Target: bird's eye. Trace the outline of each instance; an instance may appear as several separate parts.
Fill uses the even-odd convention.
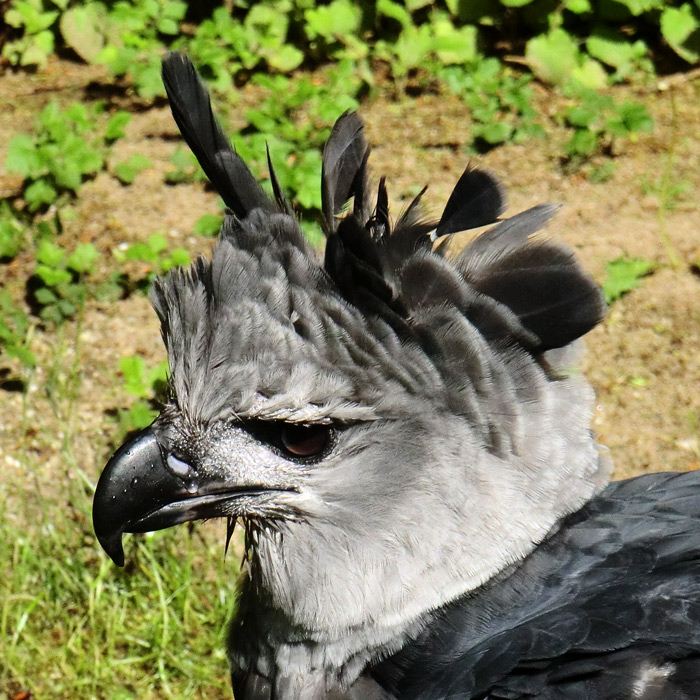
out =
[[[281,444],[285,450],[295,457],[307,458],[319,456],[327,449],[331,442],[332,430],[330,426],[322,425],[307,425],[285,424],[282,429],[280,435]]]

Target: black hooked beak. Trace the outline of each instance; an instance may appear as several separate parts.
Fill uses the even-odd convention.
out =
[[[98,481],[93,502],[93,525],[98,541],[117,566],[124,566],[122,539],[123,532],[147,532],[166,528],[188,521],[206,518],[228,516],[231,521],[231,501],[240,501],[243,494],[250,493],[250,489],[243,489],[212,475],[200,475],[195,468],[167,453],[159,443],[153,430],[148,427],[119,448],[106,466]]]
[[[93,526],[99,542],[117,566],[124,566],[124,555],[122,545],[122,533],[127,532],[142,532],[168,527],[177,523],[170,518],[153,518],[158,513],[164,515],[163,508],[172,503],[190,497],[185,480],[166,467],[166,458],[152,430],[147,428],[120,447],[109,461],[101,475],[97,485],[93,503]]]

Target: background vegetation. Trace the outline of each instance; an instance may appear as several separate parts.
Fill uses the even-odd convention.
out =
[[[57,447],[64,470],[53,475],[55,487],[3,484],[0,511],[0,699],[59,698],[229,698],[222,620],[231,612],[233,591],[216,583],[233,580],[236,556],[224,563],[220,545],[205,531],[200,541],[184,530],[160,533],[133,545],[128,570],[117,571],[98,549],[92,535],[90,509],[95,474],[84,472],[76,452],[76,402],[84,377],[80,336],[86,307],[94,303],[118,304],[147,292],[154,277],[191,259],[186,249],[170,246],[163,233],[106,252],[90,241],[64,238],[84,183],[105,172],[128,188],[154,165],[144,152],[119,160],[114,154],[134,113],[163,105],[160,58],[168,48],[188,51],[226,112],[244,86],[255,88],[257,99],[240,115],[236,148],[262,177],[267,143],[282,183],[301,215],[308,236],[320,246],[320,149],[336,117],[381,95],[400,101],[438,92],[457,94],[467,107],[472,125],[463,148],[471,154],[543,137],[553,125],[567,132],[556,161],[560,171],[604,184],[612,176],[623,144],[655,129],[645,103],[614,88],[619,85],[649,86],[661,76],[693,71],[700,58],[700,0],[427,0],[210,2],[188,3],[177,0],[12,0],[0,3],[4,24],[0,32],[2,67],[34,81],[60,60],[103,66],[98,85],[82,101],[49,101],[27,126],[9,140],[3,164],[13,183],[0,203],[0,295],[0,394],[21,394],[22,416],[15,416],[5,459],[31,473],[40,460],[31,448],[39,393],[58,430]],[[140,356],[124,356],[112,373],[119,386],[106,412],[112,428],[98,450],[103,457],[131,431],[151,423],[167,377],[164,362],[149,366]],[[609,261],[604,289],[611,304],[659,267],[654,261],[623,257]],[[174,150],[163,186],[203,181],[203,174],[186,149]],[[654,181],[669,208],[689,188],[686,181]],[[216,234],[222,215],[210,212],[198,219],[193,232],[206,239]],[[537,84],[557,96],[555,111],[545,114],[535,108],[534,88]],[[669,240],[665,266],[682,264]]]

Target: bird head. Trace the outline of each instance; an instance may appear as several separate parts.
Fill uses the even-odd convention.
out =
[[[98,540],[117,564],[123,564],[122,534],[159,529],[195,519],[219,517],[244,524],[250,567],[248,591],[272,617],[319,640],[339,638],[351,630],[372,628],[377,645],[415,621],[422,613],[475,588],[531,551],[565,515],[581,507],[605,482],[607,471],[590,431],[592,391],[570,360],[578,338],[599,322],[605,310],[600,291],[568,249],[538,234],[556,210],[546,204],[504,219],[505,194],[497,178],[485,171],[467,167],[436,223],[422,218],[419,195],[393,226],[384,179],[371,199],[363,121],[354,113],[345,113],[334,126],[323,154],[322,195],[327,244],[323,260],[306,241],[269,165],[274,198],[266,195],[223,134],[212,114],[208,95],[188,59],[172,53],[164,61],[163,75],[173,113],[184,136],[229,209],[213,254],[156,281],[151,295],[169,357],[171,398],[155,422],[120,448],[108,463],[97,485],[93,514]],[[453,232],[492,225],[452,260],[446,257],[445,242]]]

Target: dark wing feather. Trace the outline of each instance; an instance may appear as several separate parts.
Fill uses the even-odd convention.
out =
[[[218,123],[212,111],[209,94],[189,59],[181,53],[171,52],[163,59],[162,76],[172,112],[181,133],[216,190],[237,218],[243,219],[254,209],[258,208],[276,212],[276,206],[267,196],[241,158],[237,155]]]
[[[460,178],[448,200],[436,230],[436,236],[442,236],[448,234],[471,229],[494,223],[505,210],[506,202],[506,196],[504,187],[496,177],[487,171],[474,168],[468,166]]]
[[[636,698],[643,700],[697,700],[700,693],[700,560],[697,553],[700,548],[700,472],[682,474],[655,474],[612,484],[580,511],[568,517],[554,536],[538,548],[508,576],[443,609],[413,643],[373,668],[373,675],[393,692],[393,698],[432,700],[532,699],[547,700],[604,700]]]

